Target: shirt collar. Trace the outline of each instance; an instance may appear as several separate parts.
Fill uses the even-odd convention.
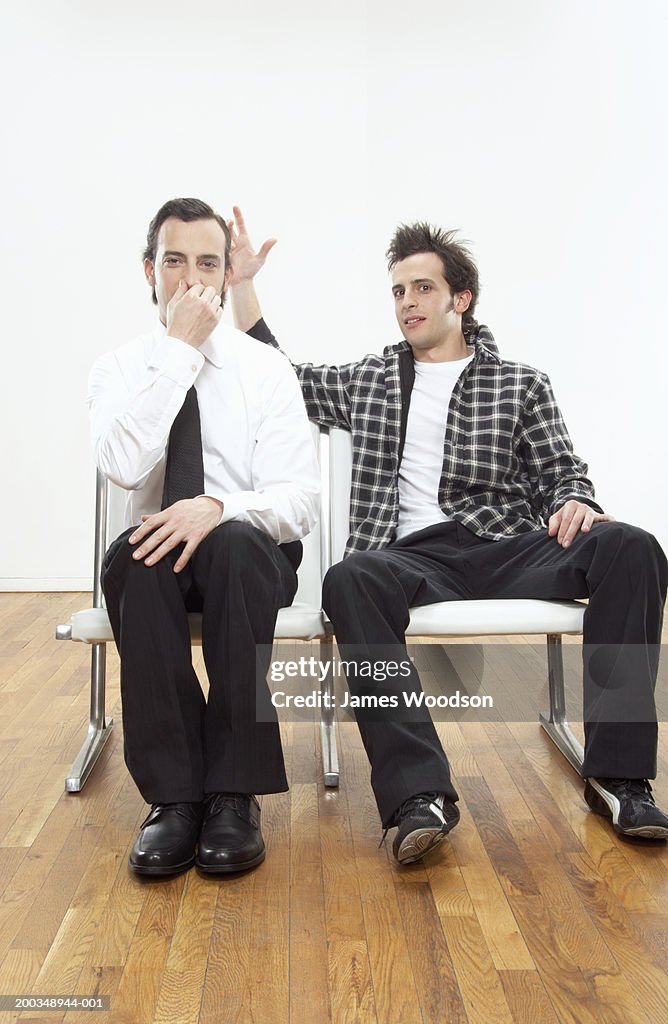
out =
[[[474,358],[489,362],[502,363],[495,340],[491,331],[487,326],[474,322],[464,333],[467,346],[474,346]],[[407,341],[404,340],[388,347],[384,350],[385,357],[413,351]]]

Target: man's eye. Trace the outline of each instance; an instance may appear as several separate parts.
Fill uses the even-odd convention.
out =
[[[208,270],[212,270],[216,269],[216,263],[212,261],[204,261],[202,264],[203,267]]]
[[[430,291],[430,287],[428,284],[424,283],[420,285],[420,291]]]
[[[403,296],[403,292],[401,291],[396,291],[394,294],[394,296],[395,300],[400,298]]]
[[[177,265],[179,262],[178,258],[174,257],[168,257],[164,259],[164,264],[167,265]]]

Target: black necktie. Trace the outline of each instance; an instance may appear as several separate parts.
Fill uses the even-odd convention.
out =
[[[174,421],[169,435],[162,503],[162,509],[169,507],[177,501],[201,495],[204,491],[204,477],[201,432],[199,409],[196,389],[193,385],[188,391],[183,405]]]

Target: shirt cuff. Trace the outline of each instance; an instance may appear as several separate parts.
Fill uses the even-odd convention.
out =
[[[193,385],[205,361],[203,354],[197,349],[176,338],[166,335],[160,339],[153,352],[151,359],[151,365],[155,367],[166,377],[187,390]]]
[[[271,498],[255,491],[241,491],[226,495],[214,495],[225,505],[220,522],[225,523],[248,511],[268,511],[274,507]]]

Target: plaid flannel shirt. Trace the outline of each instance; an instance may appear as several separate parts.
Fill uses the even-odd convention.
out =
[[[455,385],[447,412],[443,461],[438,497],[443,512],[481,537],[494,540],[544,528],[546,520],[572,497],[599,510],[585,463],[576,456],[547,375],[529,366],[501,359],[489,328],[475,324],[466,339],[475,352]],[[407,341],[386,347],[382,356],[372,353],[359,361],[339,366],[296,365],[309,418],[324,426],[344,428],[352,433],[351,532],[345,553],[384,547],[392,541],[399,516],[398,472],[403,450],[410,398],[415,377],[413,355]],[[247,332],[259,340],[280,347],[263,319]]]

